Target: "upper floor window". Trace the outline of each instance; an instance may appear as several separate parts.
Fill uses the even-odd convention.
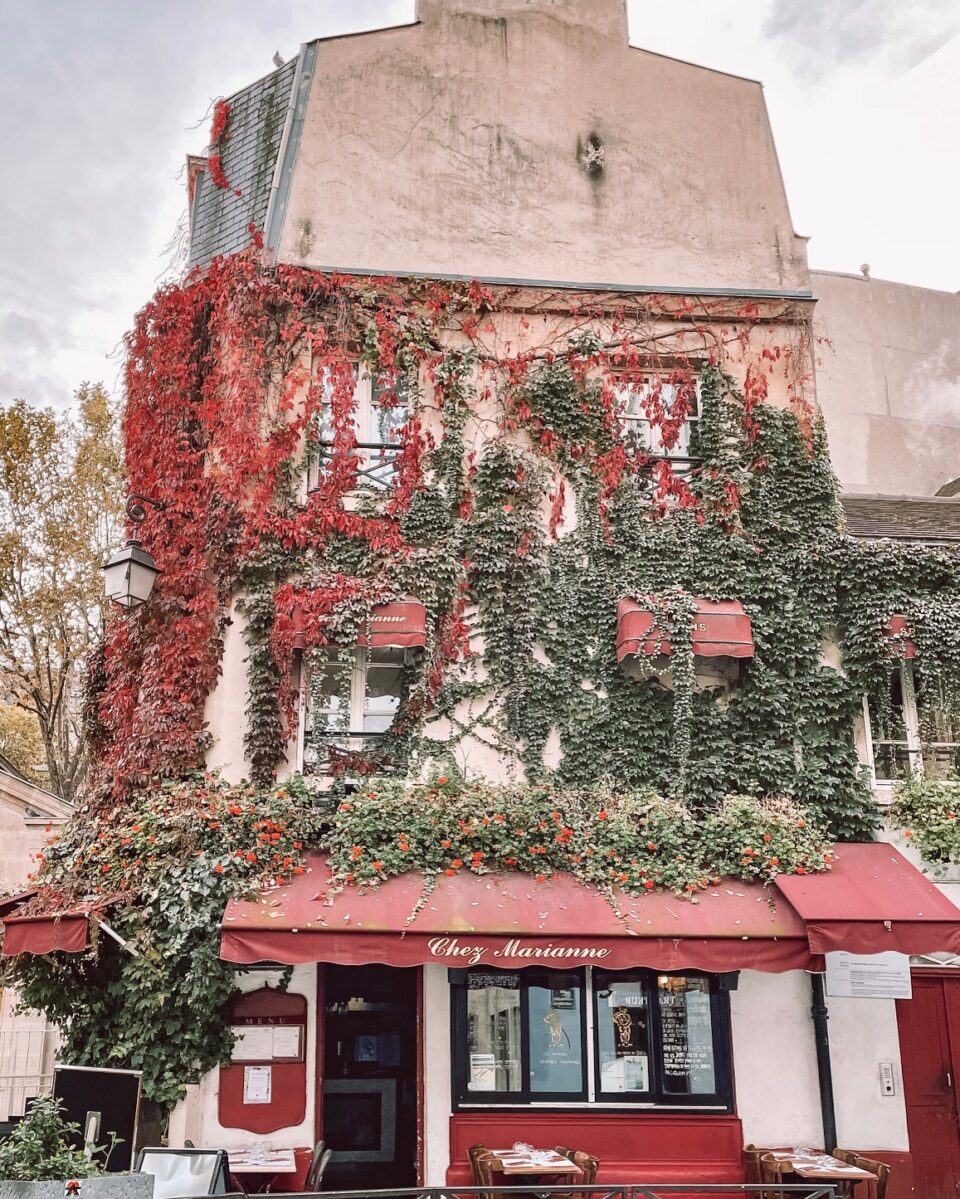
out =
[[[878,696],[864,700],[864,714],[869,761],[875,780],[882,783],[920,776],[943,777],[960,771],[960,720],[946,708],[937,688],[924,680],[921,670],[909,660],[892,671],[889,695],[883,703]]]
[[[402,377],[390,382],[376,378],[364,369],[354,368],[354,433],[357,440],[359,461],[356,484],[358,489],[385,490],[393,485],[397,458],[402,448],[402,431],[409,418],[409,401],[406,381]],[[331,415],[332,384],[328,370],[324,369],[323,384],[324,400],[318,420],[316,446],[308,461],[308,490],[313,490],[319,485],[325,465],[329,462],[333,443],[333,429]]]
[[[658,975],[646,969],[618,972],[589,968],[568,972],[532,969],[515,972],[481,969],[454,972],[453,1051],[455,1101],[460,1105],[501,1106],[565,1102],[640,1103],[646,1106],[688,1105],[725,1108],[730,1104],[731,1090],[727,1052],[729,1013],[725,995],[709,975]]]
[[[692,433],[700,416],[700,379],[685,371],[652,371],[633,376],[630,380],[621,382],[616,389],[628,445],[634,452],[669,459],[675,468],[692,465],[691,450]]]
[[[368,648],[356,647],[344,659],[336,649],[313,654],[304,693],[302,765],[305,773],[324,773],[331,749],[347,752],[369,752],[391,728],[402,697],[404,668],[410,651],[399,648]]]

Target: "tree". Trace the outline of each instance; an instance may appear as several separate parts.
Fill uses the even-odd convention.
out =
[[[21,400],[0,411],[0,698],[35,718],[43,748],[48,788],[71,801],[84,781],[88,760],[81,715],[81,666],[84,655],[97,643],[105,614],[101,569],[105,552],[119,540],[123,483],[118,420],[103,386],[83,384],[76,394],[76,415],[34,409]]]
[[[36,715],[12,704],[0,703],[0,755],[25,776],[29,781],[41,786],[46,786],[45,750]]]

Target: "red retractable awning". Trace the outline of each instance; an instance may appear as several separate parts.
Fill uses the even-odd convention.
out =
[[[11,957],[22,953],[45,954],[58,950],[73,953],[83,952],[88,947],[89,917],[85,914],[65,914],[52,916],[9,916],[3,920],[4,931],[1,955]]]
[[[839,844],[831,871],[815,875],[779,875],[775,884],[805,922],[811,951],[820,954],[838,949],[857,954],[872,954],[889,950],[910,954],[926,954],[939,951],[960,954],[960,911],[940,890],[893,847],[885,843]]]
[[[362,893],[352,886],[328,898],[329,873],[323,857],[311,856],[308,870],[288,885],[270,890],[255,901],[232,901],[228,906],[222,924],[221,957],[243,965],[267,960],[293,964],[319,961],[349,965],[379,963],[403,967],[432,963],[455,967],[483,964],[515,969],[524,966],[569,967],[588,963],[618,970],[639,965],[662,970],[700,969],[717,973],[743,968],[770,971],[823,968],[810,952],[803,923],[786,901],[757,884],[725,883],[706,892],[697,904],[656,893],[637,899],[621,897],[621,918],[598,890],[563,874],[541,884],[522,874],[441,876],[427,902],[408,925],[423,890],[423,875],[410,873]]]
[[[424,605],[416,600],[409,599],[377,605],[371,611],[368,638],[366,630],[357,637],[356,645],[374,648],[422,648],[426,646],[426,613]],[[298,607],[293,609],[292,618],[295,634],[293,644],[295,649],[305,649],[307,641],[304,623],[306,618],[302,608]]]
[[[751,658],[754,652],[751,623],[740,601],[713,601],[697,597],[692,649],[695,655],[707,657]],[[672,653],[672,645],[656,624],[656,616],[649,606],[625,596],[618,603],[616,648],[618,662],[631,655],[655,656],[659,654],[668,655]]]

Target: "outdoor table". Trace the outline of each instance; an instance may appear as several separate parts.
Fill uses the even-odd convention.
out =
[[[551,1150],[536,1150],[531,1154],[510,1149],[490,1150],[490,1156],[495,1159],[495,1169],[505,1175],[561,1174],[580,1175],[583,1171],[572,1160]]]
[[[242,1175],[269,1175],[271,1179],[276,1175],[295,1174],[297,1169],[294,1150],[267,1150],[259,1154],[249,1150],[227,1151],[231,1174]],[[262,1179],[260,1185],[248,1188],[254,1192],[269,1188],[270,1179]]]
[[[773,1156],[779,1160],[789,1162],[794,1173],[807,1181],[838,1182],[846,1185],[841,1188],[841,1193],[850,1194],[853,1186],[858,1183],[877,1179],[876,1175],[860,1167],[850,1165],[828,1154],[797,1154],[792,1150],[774,1151]]]

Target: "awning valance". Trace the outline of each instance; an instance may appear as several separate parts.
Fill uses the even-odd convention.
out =
[[[693,636],[693,654],[705,657],[751,658],[754,652],[750,618],[739,601],[713,601],[697,597]],[[631,655],[655,656],[672,654],[672,645],[656,624],[656,616],[650,605],[625,596],[618,602],[616,647],[618,662]]]
[[[72,953],[84,952],[89,942],[89,915],[74,913],[48,916],[8,916],[3,921],[4,931],[1,955],[11,957],[23,953],[44,955],[57,950]]]
[[[323,856],[311,855],[306,873],[249,901],[231,901],[222,922],[221,957],[242,965],[256,962],[415,965],[567,968],[587,964],[619,969],[641,966],[661,970],[699,969],[712,972],[751,969],[776,973],[794,969],[823,970],[822,953],[831,948],[869,954],[892,948],[910,953],[960,950],[960,912],[889,845],[839,845],[833,870],[811,876],[780,876],[776,888],[727,880],[701,894],[697,904],[656,892],[640,898],[619,897],[619,914],[600,891],[563,874],[539,884],[522,874],[440,876],[426,903],[418,908],[424,878],[415,872],[390,879],[365,893],[351,887],[329,896],[330,875]],[[897,879],[893,893],[876,893],[881,879]],[[836,913],[836,919],[823,918],[820,908]],[[816,914],[814,920],[804,915],[804,903]],[[794,904],[795,885],[803,892]]]
[[[777,887],[805,922],[812,953],[842,950],[857,954],[871,954],[890,950],[908,954],[924,954],[940,951],[960,954],[960,910],[897,850],[887,843],[875,843],[838,845],[833,869],[820,875],[778,876]]]
[[[424,605],[420,601],[407,599],[374,606],[370,614],[369,637],[365,629],[358,637],[356,645],[374,648],[422,648],[426,646],[426,614]],[[292,611],[295,634],[293,645],[298,649],[306,648],[307,641],[303,609],[296,608]]]

